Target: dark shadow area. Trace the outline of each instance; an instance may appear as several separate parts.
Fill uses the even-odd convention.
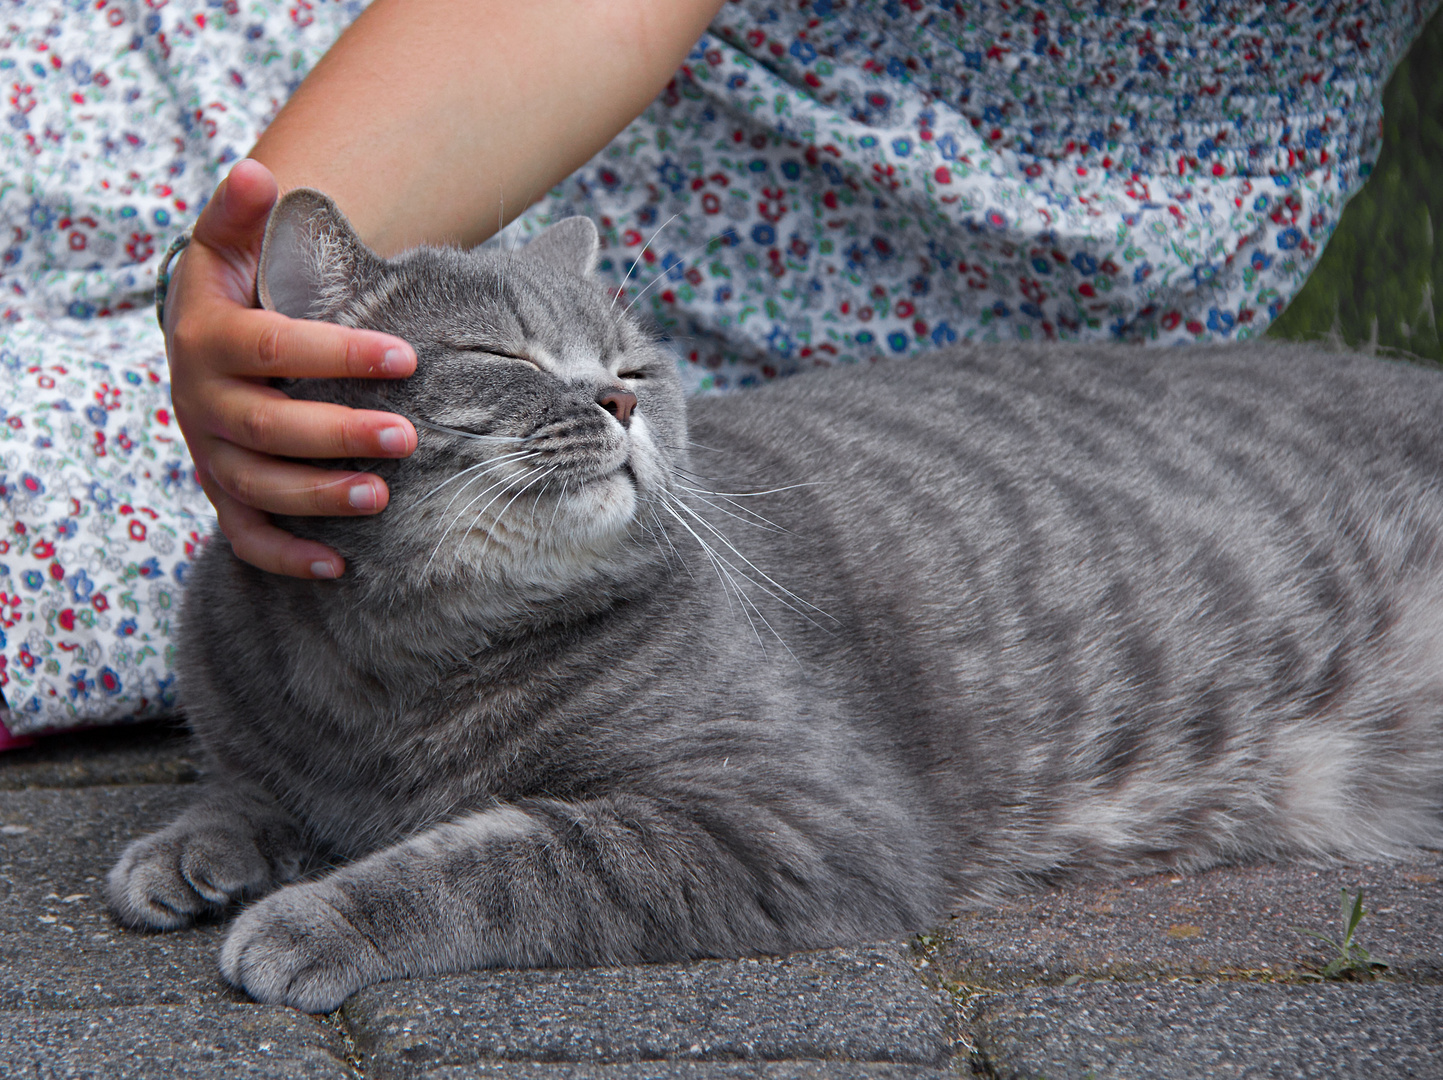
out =
[[[1443,340],[1438,323],[1443,302],[1437,291],[1443,283],[1443,237],[1434,236],[1443,226],[1443,60],[1443,10],[1437,10],[1387,84],[1384,98],[1383,145],[1369,180],[1348,205],[1309,280],[1267,333],[1274,337],[1310,340],[1336,333],[1348,345],[1394,350],[1443,363]]]
[[[134,723],[41,736],[30,746],[0,754],[0,790],[18,790],[28,788],[73,788],[116,784],[187,783],[196,780],[198,773],[185,725],[178,719]]]

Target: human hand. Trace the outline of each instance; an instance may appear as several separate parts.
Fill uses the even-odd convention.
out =
[[[249,158],[235,165],[199,217],[191,242],[176,262],[165,302],[165,333],[175,414],[192,455],[202,487],[216,510],[220,527],[238,557],[266,571],[302,578],[335,578],[344,571],[344,559],[327,546],[293,536],[270,522],[269,513],[303,516],[365,515],[384,510],[390,496],[385,482],[374,474],[324,470],[278,458],[407,457],[417,446],[414,426],[395,414],[292,399],[268,383],[275,377],[401,378],[414,373],[416,358],[411,345],[391,335],[287,317],[251,306],[266,219],[278,196],[278,185],[267,167]]]

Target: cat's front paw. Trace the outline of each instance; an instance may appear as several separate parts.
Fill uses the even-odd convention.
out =
[[[323,880],[288,887],[255,904],[239,916],[226,938],[219,961],[224,978],[260,1003],[287,1005],[313,1014],[333,1011],[354,991],[392,975],[373,943],[342,914],[343,900],[334,886]]]
[[[261,853],[250,830],[244,823],[229,826],[212,823],[194,825],[183,819],[163,830],[130,844],[107,876],[106,894],[111,911],[122,924],[139,929],[171,930],[187,926],[202,916],[217,913],[233,900],[271,886],[277,871]],[[283,868],[281,873],[298,873],[298,865]]]

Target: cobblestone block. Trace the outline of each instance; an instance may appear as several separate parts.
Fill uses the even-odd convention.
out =
[[[216,964],[221,928],[213,923],[193,930],[156,935],[120,929],[111,919],[103,901],[103,879],[126,842],[162,826],[187,802],[190,792],[179,784],[0,792],[0,1008],[77,1008],[240,1001],[245,999],[221,982]]]
[[[1443,857],[1435,854],[1407,862],[1349,866],[1266,865],[1221,868],[1194,875],[1163,874],[1116,882],[1076,883],[956,917],[926,940],[925,963],[945,981],[1001,989],[1060,983],[1074,975],[1140,980],[1189,975],[1203,977],[1297,977],[1322,966],[1330,957],[1325,946],[1295,929],[1302,928],[1334,938],[1340,937],[1340,889],[1363,889],[1367,915],[1357,930],[1356,941],[1388,966],[1391,978],[1443,983]]]
[[[653,1061],[619,1064],[573,1063],[557,1064],[529,1064],[498,1061],[442,1066],[407,1074],[418,1080],[483,1080],[490,1077],[503,1077],[507,1080],[958,1080],[958,1070],[886,1063],[819,1061],[719,1062]]]
[[[89,1080],[98,1076],[110,1080],[213,1080],[240,1078],[259,1080],[353,1080],[358,1074],[345,1062],[346,1042],[338,1032],[311,1018],[288,1009],[233,1005],[145,1007],[88,1010],[0,1012],[0,1075],[45,1080]]]
[[[1326,1078],[1337,1080],[1439,1076],[1443,1055],[1443,986],[1377,984],[1279,985],[1275,984],[1135,985],[1113,983],[1040,988],[988,997],[976,1011],[975,1039],[983,1074],[1001,1080],[1032,1080],[1095,1077],[1110,1080],[1225,1080],[1232,1077]]]
[[[766,959],[582,970],[487,971],[435,979],[392,982],[361,991],[342,1010],[374,1076],[438,1076],[437,1067],[492,1061],[615,1063],[678,1059],[682,1061],[824,1059],[939,1067],[952,1055],[945,1013],[938,997],[921,982],[897,945],[883,945]]]

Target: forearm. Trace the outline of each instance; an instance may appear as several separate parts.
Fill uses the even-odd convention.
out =
[[[722,3],[716,0],[376,0],[322,59],[258,142],[251,155],[272,169],[283,189],[308,185],[330,193],[375,250],[388,255],[423,242],[478,243],[496,230],[501,212],[511,218],[597,152],[659,93]]]

